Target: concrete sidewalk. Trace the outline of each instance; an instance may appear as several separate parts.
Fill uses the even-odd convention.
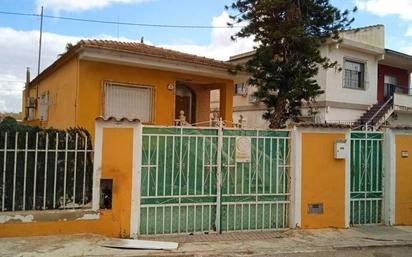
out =
[[[152,251],[111,249],[100,245],[109,238],[101,236],[88,234],[64,236],[50,236],[15,238],[0,238],[0,256],[188,256],[259,255],[259,256],[296,253],[308,253],[325,252],[374,247],[412,247],[412,227],[363,226],[349,229],[288,230],[284,231],[234,233],[185,236],[166,236],[146,239],[165,240],[179,242],[179,248],[175,251]]]

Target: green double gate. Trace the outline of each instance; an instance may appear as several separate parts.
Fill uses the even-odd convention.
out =
[[[382,223],[383,186],[383,146],[383,134],[379,132],[351,132],[351,175],[350,179],[351,183],[350,198],[350,221],[351,225],[371,224],[378,224]]]
[[[140,214],[140,235],[191,233],[217,231],[280,229],[288,227],[288,213],[290,201],[289,186],[289,131],[284,131],[173,127],[159,127],[143,126]]]

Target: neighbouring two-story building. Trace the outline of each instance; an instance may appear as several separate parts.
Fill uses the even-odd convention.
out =
[[[316,114],[309,114],[307,107],[302,110],[303,120],[320,123],[347,123],[352,124],[356,127],[363,127],[367,125],[375,128],[385,123],[412,125],[412,93],[410,87],[410,75],[412,71],[412,56],[384,48],[384,25],[377,25],[346,31],[341,34],[343,41],[339,43],[330,41],[321,47],[321,54],[337,62],[342,69],[320,69],[316,78],[324,94],[318,96],[316,103],[312,107]],[[246,81],[236,81],[234,89],[233,110],[233,119],[238,122],[241,118],[247,127],[267,127],[268,123],[261,118],[266,109],[264,105],[258,102],[253,93],[256,89]],[[253,52],[249,52],[229,58],[232,64],[242,64],[252,57]],[[218,108],[218,101],[219,92],[215,90],[212,94],[211,108],[215,112]]]

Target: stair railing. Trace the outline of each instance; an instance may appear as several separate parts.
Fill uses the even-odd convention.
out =
[[[368,124],[372,121],[373,121],[376,116],[392,101],[393,97],[392,95],[375,113],[365,124],[365,130],[368,130]]]

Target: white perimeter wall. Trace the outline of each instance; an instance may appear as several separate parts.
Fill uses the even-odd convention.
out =
[[[396,116],[392,116],[390,120],[389,121],[391,125],[397,125],[412,126],[412,113],[404,113],[396,112]]]
[[[234,122],[238,122],[241,114],[242,116],[243,114],[243,118],[246,119],[246,123],[245,127],[247,128],[251,128],[266,129],[269,127],[269,123],[261,117],[265,111],[257,110],[252,110],[250,111],[234,111],[233,114],[233,120]]]

